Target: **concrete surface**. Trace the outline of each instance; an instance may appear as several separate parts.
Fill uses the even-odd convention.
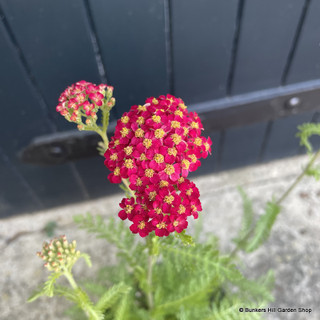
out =
[[[57,221],[56,235],[66,234],[68,239],[76,239],[80,250],[91,254],[94,266],[89,271],[83,262],[76,266],[76,273],[94,274],[100,265],[114,261],[115,249],[74,226],[72,219],[72,215],[89,212],[101,214],[107,218],[117,213],[122,194],[97,200],[7,219],[0,222],[0,320],[69,319],[62,314],[66,303],[60,298],[42,298],[31,304],[25,302],[34,288],[46,278],[47,272],[42,266],[42,262],[34,253],[40,250],[43,241],[48,240],[42,228],[50,221]],[[251,276],[257,276],[271,268],[275,271],[276,283],[274,292],[275,300],[271,306],[277,308],[312,308],[312,313],[292,312],[277,312],[265,314],[266,319],[320,320],[320,183],[307,176],[283,204],[283,209],[276,223],[270,238],[263,248],[247,256],[245,263]],[[204,231],[218,236],[221,240],[220,244],[223,251],[229,251],[232,247],[231,239],[235,236],[240,224],[241,212],[241,199],[235,187],[241,185],[253,200],[256,211],[261,214],[265,202],[273,196],[279,197],[299,173],[304,164],[309,160],[305,155],[261,165],[243,168],[218,174],[199,177],[195,181],[200,190],[203,207],[203,217]],[[192,221],[190,225],[195,225],[196,221]]]

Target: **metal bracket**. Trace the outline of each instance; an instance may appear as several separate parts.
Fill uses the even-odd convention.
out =
[[[215,131],[237,126],[242,126],[251,124],[257,122],[274,120],[279,118],[313,110],[319,110],[320,104],[320,81],[316,80],[256,92],[235,96],[225,98],[191,105],[189,109],[198,113],[202,119],[206,131]],[[98,155],[97,148],[100,137],[95,133],[73,130],[70,131],[52,134],[35,138],[20,152],[20,159],[24,162],[36,164],[59,164],[79,159]],[[110,135],[113,133],[116,122],[112,122],[109,127],[108,131]]]
[[[20,160],[27,163],[52,165],[59,164],[79,159],[98,155],[97,147],[98,143],[101,139],[98,134],[91,132],[73,130],[65,132],[61,132],[38,137],[32,140],[29,145],[24,148],[19,154]]]

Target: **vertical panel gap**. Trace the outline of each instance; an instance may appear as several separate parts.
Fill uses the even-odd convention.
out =
[[[234,76],[236,65],[237,58],[238,54],[238,50],[240,37],[241,29],[243,14],[244,10],[245,0],[239,0],[238,5],[236,19],[235,25],[235,29],[233,41],[231,55],[231,59],[229,72],[227,80],[226,91],[227,95],[231,95],[232,93]]]
[[[281,86],[286,85],[289,72],[294,58],[303,27],[308,10],[310,3],[311,0],[305,0],[304,6],[303,6],[300,17],[295,34],[286,62],[283,73],[281,79]]]
[[[95,25],[91,8],[89,1],[90,0],[83,0],[85,11],[86,18],[87,22],[88,31],[92,45],[98,70],[99,75],[102,83],[107,83],[107,78],[105,69],[105,65],[104,65],[101,53],[101,48],[99,40],[97,34]]]
[[[5,33],[11,45],[14,49],[18,57],[18,61],[22,67],[22,71],[26,74],[26,80],[35,95],[43,112],[44,116],[47,121],[48,127],[51,132],[57,132],[58,130],[56,125],[49,111],[49,107],[42,93],[34,75],[31,70],[26,58],[10,25],[0,4],[0,19],[4,27]],[[76,168],[72,168],[72,172],[77,182],[82,181],[78,185],[83,194],[84,197],[87,197],[88,193],[79,173]],[[16,168],[17,174],[18,172]]]
[[[83,196],[85,200],[89,200],[90,198],[90,197],[89,193],[81,176],[74,163],[70,163],[69,166],[73,175],[79,186]]]
[[[165,35],[165,39],[166,57],[167,81],[170,94],[175,95],[175,89],[173,61],[174,61],[173,52],[173,40],[172,19],[172,4],[171,0],[164,0],[164,13]]]
[[[43,96],[35,78],[34,74],[33,74],[25,56],[12,30],[11,26],[10,26],[2,8],[0,3],[0,15],[2,23],[4,27],[5,33],[10,43],[14,49],[18,57],[18,59],[26,76],[26,80],[32,89],[41,107],[45,117],[47,119],[48,125],[51,131],[56,132],[57,128],[53,120],[50,115],[48,105]]]
[[[9,158],[2,149],[0,146],[0,156],[3,161],[5,164],[13,174],[19,181],[21,184],[26,190],[32,200],[36,205],[38,209],[42,209],[44,208],[44,204],[33,189],[21,174],[16,167],[10,160]]]
[[[268,143],[269,143],[270,137],[272,130],[274,122],[272,121],[268,121],[265,131],[263,139],[257,161],[258,163],[263,161],[263,160]]]

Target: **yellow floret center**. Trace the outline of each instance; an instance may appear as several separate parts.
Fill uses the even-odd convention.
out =
[[[117,166],[114,170],[114,174],[115,176],[119,176],[120,174],[120,168],[118,167]]]
[[[191,127],[197,129],[199,128],[199,124],[198,123],[193,121],[192,123],[191,121]]]
[[[173,113],[178,116],[183,117],[183,112],[181,110],[177,110]]]
[[[178,183],[182,183],[186,180],[182,177],[181,177],[178,179]]]
[[[138,111],[146,111],[146,109],[147,111],[146,106],[142,105],[144,106],[140,105],[138,107]]]
[[[122,137],[124,137],[128,135],[129,131],[129,129],[125,127],[123,127],[120,132]]]
[[[145,222],[146,221],[141,221],[138,226],[138,228],[142,230],[143,229],[144,229],[146,225]]]
[[[158,164],[161,163],[165,162],[164,161],[164,156],[161,154],[155,154],[154,159]]]
[[[171,155],[176,156],[177,154],[177,149],[175,148],[168,148],[168,154]]]
[[[155,207],[155,211],[157,214],[161,214],[162,213],[162,209],[158,207],[156,209]]]
[[[136,123],[140,125],[144,124],[145,120],[145,118],[141,116],[136,120]]]
[[[146,153],[142,153],[140,156],[140,160],[143,161],[145,161],[147,158],[145,154]]]
[[[145,138],[143,142],[143,144],[148,150],[152,145],[152,140],[147,138]]]
[[[156,225],[158,229],[166,228],[166,224],[163,222],[160,223]]]
[[[142,184],[142,180],[138,177],[136,181],[136,185],[139,186],[143,185]]]
[[[140,128],[138,128],[135,132],[135,136],[138,138],[142,138],[144,135],[144,130],[143,130]]]
[[[128,146],[124,148],[124,153],[125,151],[126,155],[131,155],[133,151],[133,147],[132,146]]]
[[[184,205],[180,204],[179,206],[178,213],[181,214],[185,213],[186,211],[186,209]]]
[[[174,173],[175,171],[174,166],[169,164],[167,164],[165,170],[164,170],[167,175],[170,175]]]
[[[193,191],[191,188],[187,190],[186,193],[187,196],[191,196],[191,195]]]
[[[114,161],[118,159],[118,157],[117,153],[115,153],[111,155],[110,158],[110,159]]]
[[[175,227],[179,225],[179,223],[176,219],[173,223],[174,228]]]
[[[181,125],[179,121],[172,121],[171,123],[171,127],[174,128],[180,128],[180,124]]]
[[[155,123],[160,123],[161,121],[161,117],[158,115],[154,115],[153,114],[152,119]]]
[[[129,205],[126,205],[125,210],[126,213],[129,214],[130,214],[133,209],[133,206]]]
[[[114,146],[116,146],[120,144],[120,142],[117,138],[117,140],[114,140]]]
[[[130,118],[127,116],[123,116],[122,118],[121,116],[121,121],[123,124],[127,124],[129,122]]]
[[[165,180],[161,180],[159,184],[160,188],[167,187],[169,184],[169,182]]]
[[[197,158],[195,154],[190,154],[189,157],[194,164],[197,160]]]
[[[171,137],[173,141],[177,146],[182,140],[181,136],[177,134],[172,134]]]
[[[134,167],[133,164],[133,160],[131,159],[126,159],[124,165],[126,168],[131,169]]]
[[[145,176],[149,178],[151,178],[154,174],[154,170],[149,168],[145,170]]]
[[[160,128],[161,129],[156,129],[155,132],[155,137],[158,139],[160,139],[164,137],[165,133],[165,132],[164,130]]]
[[[169,203],[167,204],[171,204],[174,200],[174,196],[173,195],[169,195],[164,197],[164,202]]]
[[[194,141],[195,145],[200,146],[202,145],[202,141],[201,138],[197,137],[197,139],[196,137]]]
[[[159,103],[157,99],[155,97],[152,101],[153,104],[157,105]]]
[[[182,164],[185,169],[189,169],[190,165],[190,163],[187,159],[183,159],[185,160],[182,160]]]
[[[154,200],[157,194],[157,192],[155,191],[151,192],[149,194],[149,200],[152,201]]]

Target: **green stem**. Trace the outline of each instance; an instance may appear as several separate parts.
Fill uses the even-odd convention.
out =
[[[150,255],[148,257],[148,267],[147,278],[148,290],[147,294],[148,306],[151,311],[154,307],[153,295],[152,290],[152,273],[154,261],[154,257]]]
[[[79,304],[90,320],[100,320],[101,318],[99,314],[96,311],[91,304],[83,304],[83,301],[80,300],[81,299],[77,293],[79,290],[80,289],[75,280],[72,274],[69,270],[65,268],[64,271],[64,275],[67,279],[74,290],[78,297],[80,304]]]
[[[314,163],[317,158],[320,154],[320,148],[311,158],[305,168],[289,187],[276,202],[277,205],[280,205],[289,195],[299,183],[306,174],[307,172],[311,167]],[[253,226],[248,232],[230,254],[230,258],[233,258],[240,249],[241,245],[244,244],[253,234],[255,229]]]
[[[146,239],[148,251],[148,260],[147,279],[147,289],[148,287],[147,296],[147,301],[149,310],[152,310],[154,307],[153,293],[152,282],[152,276],[153,266],[155,261],[153,253],[153,244],[152,237],[151,235],[146,238]]]
[[[64,269],[64,276],[66,277],[70,284],[73,289],[76,290],[79,288],[75,281],[73,276],[71,272],[70,272],[66,269]]]
[[[311,167],[314,163],[317,158],[320,154],[320,148],[311,158],[309,161],[309,162],[305,168],[301,173],[295,180],[292,184],[281,197],[277,200],[276,204],[280,205],[285,199],[299,183],[306,174]]]
[[[101,137],[103,141],[105,149],[105,152],[108,148],[109,142],[109,140],[107,136],[106,130],[102,130],[99,126],[97,126],[94,128],[94,132],[95,130]]]

